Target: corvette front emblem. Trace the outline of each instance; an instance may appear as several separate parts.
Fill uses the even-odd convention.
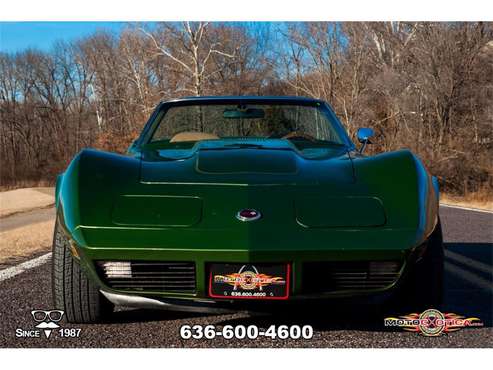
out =
[[[236,218],[241,221],[245,222],[249,221],[253,221],[257,220],[261,217],[261,213],[260,212],[253,209],[242,209],[244,210],[240,210],[236,215]]]

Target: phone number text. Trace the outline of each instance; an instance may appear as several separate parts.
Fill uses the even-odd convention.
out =
[[[279,325],[281,326],[271,325],[266,329],[253,325],[246,326],[242,325],[227,325],[220,327],[213,325],[184,325],[180,327],[180,337],[185,340],[192,339],[213,339],[217,337],[221,337],[225,339],[255,339],[262,337],[273,339],[311,339],[313,336],[313,327],[309,325],[300,326],[298,325]]]

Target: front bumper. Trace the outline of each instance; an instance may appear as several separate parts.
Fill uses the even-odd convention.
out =
[[[100,292],[112,303],[117,306],[140,309],[151,309],[197,313],[218,314],[224,314],[235,313],[239,311],[260,312],[268,313],[275,312],[285,312],[287,308],[296,308],[309,306],[310,310],[314,310],[330,305],[331,308],[336,302],[338,306],[359,304],[360,305],[377,305],[387,302],[393,295],[395,291],[395,287],[387,290],[374,293],[357,296],[345,297],[339,297],[334,302],[334,297],[331,299],[309,296],[309,297],[298,296],[285,301],[251,301],[200,299],[201,298],[187,299],[142,296],[135,294],[128,294],[111,292],[101,289]]]
[[[219,249],[205,248],[201,249],[152,247],[144,245],[121,248],[113,244],[112,239],[108,238],[108,244],[95,246],[88,244],[77,243],[81,264],[90,279],[107,294],[112,294],[118,305],[129,305],[134,307],[151,306],[155,308],[163,308],[190,303],[202,305],[211,303],[212,307],[230,306],[227,299],[210,299],[208,289],[208,266],[212,263],[288,263],[291,267],[291,281],[289,297],[283,304],[303,300],[357,299],[361,301],[367,301],[373,297],[387,296],[393,290],[414,262],[417,248],[414,230],[394,230],[375,230],[364,233],[345,231],[339,239],[328,238],[324,245],[313,243],[313,248],[303,248],[299,245],[310,245],[310,240],[298,244],[298,249],[283,240],[284,248],[268,249],[263,242],[248,249]],[[194,292],[171,292],[160,290],[127,291],[113,288],[104,282],[96,268],[97,261],[130,261],[191,261],[195,264],[196,284]],[[344,290],[308,292],[304,280],[307,263],[322,262],[334,263],[353,261],[399,261],[402,267],[396,282],[379,289]],[[137,297],[134,301],[127,297]],[[278,240],[277,245],[282,242]]]

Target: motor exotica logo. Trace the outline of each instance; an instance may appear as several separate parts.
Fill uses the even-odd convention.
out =
[[[483,325],[479,318],[472,317],[468,318],[452,313],[443,313],[435,309],[428,309],[420,314],[418,313],[414,313],[396,318],[394,317],[389,317],[384,319],[384,323],[386,327],[400,327],[404,330],[417,333],[424,336],[441,336],[461,329],[467,327],[482,327]]]

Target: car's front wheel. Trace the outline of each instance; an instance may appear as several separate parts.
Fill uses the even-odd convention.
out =
[[[409,311],[421,311],[430,308],[440,309],[443,299],[444,273],[444,251],[441,225],[439,220],[434,230],[427,241],[425,252],[419,260],[414,265],[400,291],[398,305],[403,308]]]
[[[66,321],[73,323],[92,323],[99,322],[113,310],[113,306],[99,291],[87,277],[84,271],[82,270],[78,260],[74,258],[70,250],[70,241],[68,237],[62,229],[57,221],[55,227],[53,242],[52,257],[52,291],[55,308],[65,312]]]

